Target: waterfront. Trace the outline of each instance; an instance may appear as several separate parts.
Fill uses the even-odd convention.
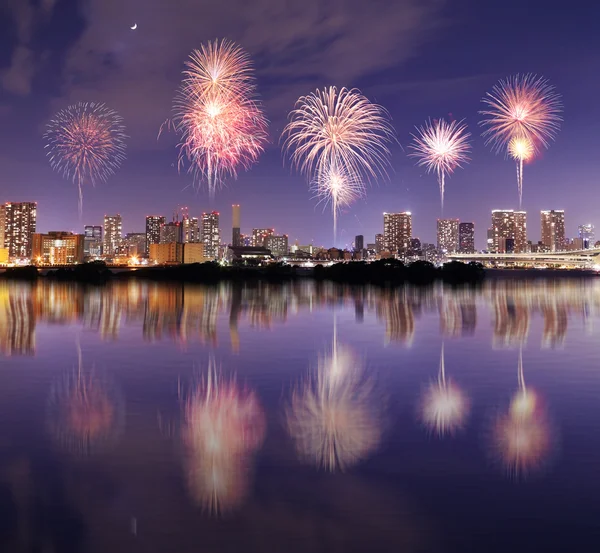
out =
[[[385,290],[300,281],[283,285],[224,285],[209,287],[130,281],[96,288],[54,283],[0,282],[0,504],[5,522],[0,529],[1,550],[112,551],[335,551],[592,551],[597,533],[599,376],[598,361],[600,282],[595,279],[526,281],[492,280],[477,288],[432,287]],[[211,404],[207,392],[218,381],[223,396]]]

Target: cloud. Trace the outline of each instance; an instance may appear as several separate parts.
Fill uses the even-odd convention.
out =
[[[133,142],[144,142],[143,137],[155,137],[158,126],[170,113],[171,100],[179,81],[183,61],[191,50],[207,40],[224,37],[234,40],[247,50],[256,62],[259,91],[263,97],[269,118],[279,122],[298,96],[316,87],[330,84],[351,85],[360,78],[384,69],[397,66],[418,54],[419,49],[441,22],[442,0],[256,0],[221,0],[209,3],[187,0],[87,0],[85,7],[86,29],[68,54],[65,69],[65,97],[60,101],[95,100],[107,102],[125,116]],[[128,28],[138,22],[138,29],[133,31]]]
[[[49,20],[56,0],[43,0],[39,3],[32,0],[8,0],[4,6],[5,11],[10,15],[15,26],[15,32],[17,41],[12,53],[10,66],[0,73],[0,82],[6,91],[19,95],[30,95],[32,82],[36,72],[36,56],[32,46],[32,40],[37,29],[40,25]]]

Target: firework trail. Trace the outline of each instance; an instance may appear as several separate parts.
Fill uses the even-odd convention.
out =
[[[289,121],[282,134],[284,152],[290,157],[292,165],[301,173],[307,176],[317,197],[331,204],[334,217],[334,240],[336,232],[336,214],[341,207],[348,205],[364,194],[364,184],[379,176],[384,176],[390,153],[387,145],[393,138],[394,134],[387,111],[379,105],[372,103],[356,89],[329,87],[299,98],[289,117]]]
[[[118,169],[125,158],[126,148],[125,142],[126,136],[122,118],[113,110],[100,103],[86,103],[80,102],[58,112],[48,124],[44,137],[47,142],[45,147],[52,168],[77,184],[79,195],[79,213],[81,217],[83,204],[83,194],[82,187],[85,182],[91,182],[92,186],[98,181],[106,181]]]
[[[486,108],[479,113],[485,117],[479,124],[486,128],[482,135],[496,152],[505,151],[514,158],[510,150],[511,141],[518,139],[528,141],[529,159],[539,152],[540,147],[548,148],[560,128],[562,105],[560,96],[545,78],[530,74],[513,76],[498,82],[482,100]],[[519,202],[521,206],[522,192],[522,167],[524,159],[516,158],[518,165]]]
[[[420,417],[422,421],[430,430],[435,431],[440,437],[446,434],[452,434],[464,426],[464,422],[469,412],[470,402],[463,391],[446,377],[445,372],[444,346],[442,344],[439,372],[437,380],[429,385],[422,400],[420,408]]]
[[[516,161],[518,189],[520,206],[521,206],[523,181],[523,166],[524,162],[528,161],[534,156],[534,148],[533,144],[529,138],[519,137],[513,137],[508,144],[508,154]]]
[[[241,390],[233,380],[225,380],[218,372],[213,360],[210,361],[207,378],[195,387],[184,406],[184,416],[185,422],[183,437],[186,450],[186,460],[188,481],[192,495],[211,513],[219,514],[229,510],[240,504],[247,492],[249,467],[251,454],[261,446],[265,433],[265,421],[263,412],[254,393]]]
[[[199,181],[205,178],[211,198],[227,176],[236,178],[239,168],[249,169],[258,159],[267,140],[267,123],[255,93],[256,88],[251,61],[248,54],[232,42],[223,40],[211,42],[192,52],[186,63],[183,80],[174,102],[174,117],[169,123],[180,137],[178,167],[182,168],[186,160],[190,163],[189,172]]]
[[[467,126],[461,121],[453,121],[449,123],[444,120],[427,121],[423,127],[417,127],[417,134],[413,135],[413,144],[409,147],[413,150],[409,155],[418,159],[417,165],[426,167],[428,172],[435,171],[440,188],[441,204],[443,211],[446,176],[452,174],[454,170],[469,161],[470,145],[468,141],[470,135],[467,131]]]
[[[334,329],[333,347],[329,355],[319,357],[316,373],[299,388],[293,392],[290,404],[286,407],[286,422],[288,431],[294,442],[299,457],[331,472],[338,470],[343,471],[364,459],[377,448],[381,438],[381,427],[378,413],[371,407],[373,384],[363,376],[363,368],[351,350],[337,344],[337,336]]]

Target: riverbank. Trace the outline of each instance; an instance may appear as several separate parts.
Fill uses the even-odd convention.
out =
[[[60,281],[67,281],[96,284],[114,280],[141,279],[160,281],[211,283],[222,281],[252,281],[263,280],[273,282],[283,282],[301,278],[359,285],[397,286],[406,283],[426,285],[438,281],[454,284],[465,284],[482,282],[485,272],[480,264],[455,262],[448,263],[439,269],[430,263],[419,261],[409,264],[389,259],[367,263],[363,262],[341,263],[325,266],[318,264],[312,268],[302,268],[276,263],[261,267],[240,267],[222,266],[216,263],[144,267],[118,272],[114,272],[102,262],[87,263],[68,268],[50,270],[43,275],[35,266],[8,268],[1,278],[17,280],[35,280],[39,278]]]

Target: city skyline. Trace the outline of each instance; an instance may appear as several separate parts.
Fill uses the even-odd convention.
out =
[[[471,163],[447,179],[443,217],[474,221],[477,230],[486,228],[491,208],[518,209],[513,164],[486,149],[478,127],[481,98],[498,80],[517,73],[535,72],[549,79],[564,100],[564,123],[553,146],[527,167],[522,209],[530,213],[548,209],[564,209],[568,215],[566,235],[576,236],[578,224],[598,224],[593,202],[595,178],[593,160],[599,143],[592,125],[600,110],[592,96],[596,77],[586,69],[596,56],[596,49],[584,44],[587,29],[592,30],[593,14],[573,10],[565,13],[543,6],[544,24],[532,12],[512,20],[516,2],[505,3],[502,10],[472,2],[455,10],[434,3],[405,0],[365,15],[356,4],[345,7],[350,20],[362,15],[360,32],[347,24],[333,31],[338,8],[332,7],[322,26],[316,27],[308,5],[299,20],[281,13],[278,25],[283,30],[299,25],[297,38],[310,46],[300,57],[289,39],[262,26],[260,17],[251,33],[241,33],[235,19],[225,18],[218,7],[192,30],[185,21],[194,15],[160,8],[140,19],[138,29],[131,31],[129,19],[144,8],[139,0],[125,1],[122,16],[100,6],[93,20],[73,0],[69,9],[55,7],[47,17],[32,20],[30,34],[38,40],[7,34],[1,39],[7,53],[0,80],[5,92],[1,104],[3,154],[0,158],[3,181],[0,201],[38,201],[40,230],[78,230],[85,224],[100,224],[104,213],[122,212],[125,233],[143,231],[140,220],[166,205],[187,204],[194,213],[221,211],[225,240],[230,242],[231,204],[243,205],[246,229],[267,226],[285,230],[291,242],[331,244],[331,213],[311,200],[306,180],[283,163],[278,138],[296,98],[322,85],[355,86],[390,112],[400,145],[393,146],[389,176],[367,187],[367,197],[339,214],[337,246],[349,246],[355,235],[373,236],[380,231],[380,213],[410,211],[414,216],[414,235],[428,242],[435,242],[434,220],[441,217],[438,184],[403,153],[415,126],[431,117],[465,120],[472,135]],[[205,190],[195,193],[190,177],[177,172],[174,135],[155,138],[161,123],[169,116],[171,103],[187,54],[216,35],[236,40],[255,61],[257,84],[270,125],[269,142],[257,165],[232,180],[210,200]],[[85,186],[83,219],[78,219],[76,187],[52,171],[45,157],[41,130],[56,110],[76,101],[106,102],[123,117],[128,135],[128,157],[117,173],[95,187]],[[363,49],[360,39],[377,31],[381,39]],[[11,11],[3,17],[7,24],[18,23],[24,15]],[[476,231],[477,249],[485,246],[485,233]],[[479,22],[493,17],[495,24],[484,30]],[[329,49],[315,48],[320,40],[333,42]],[[24,62],[17,54],[24,48],[31,54]],[[555,41],[557,28],[568,41]],[[61,32],[49,31],[59,20]],[[335,55],[339,47],[349,55]],[[407,8],[412,16],[400,18]],[[505,34],[507,24],[515,33]],[[400,19],[405,27],[398,33]],[[78,74],[76,82],[68,74]]]

